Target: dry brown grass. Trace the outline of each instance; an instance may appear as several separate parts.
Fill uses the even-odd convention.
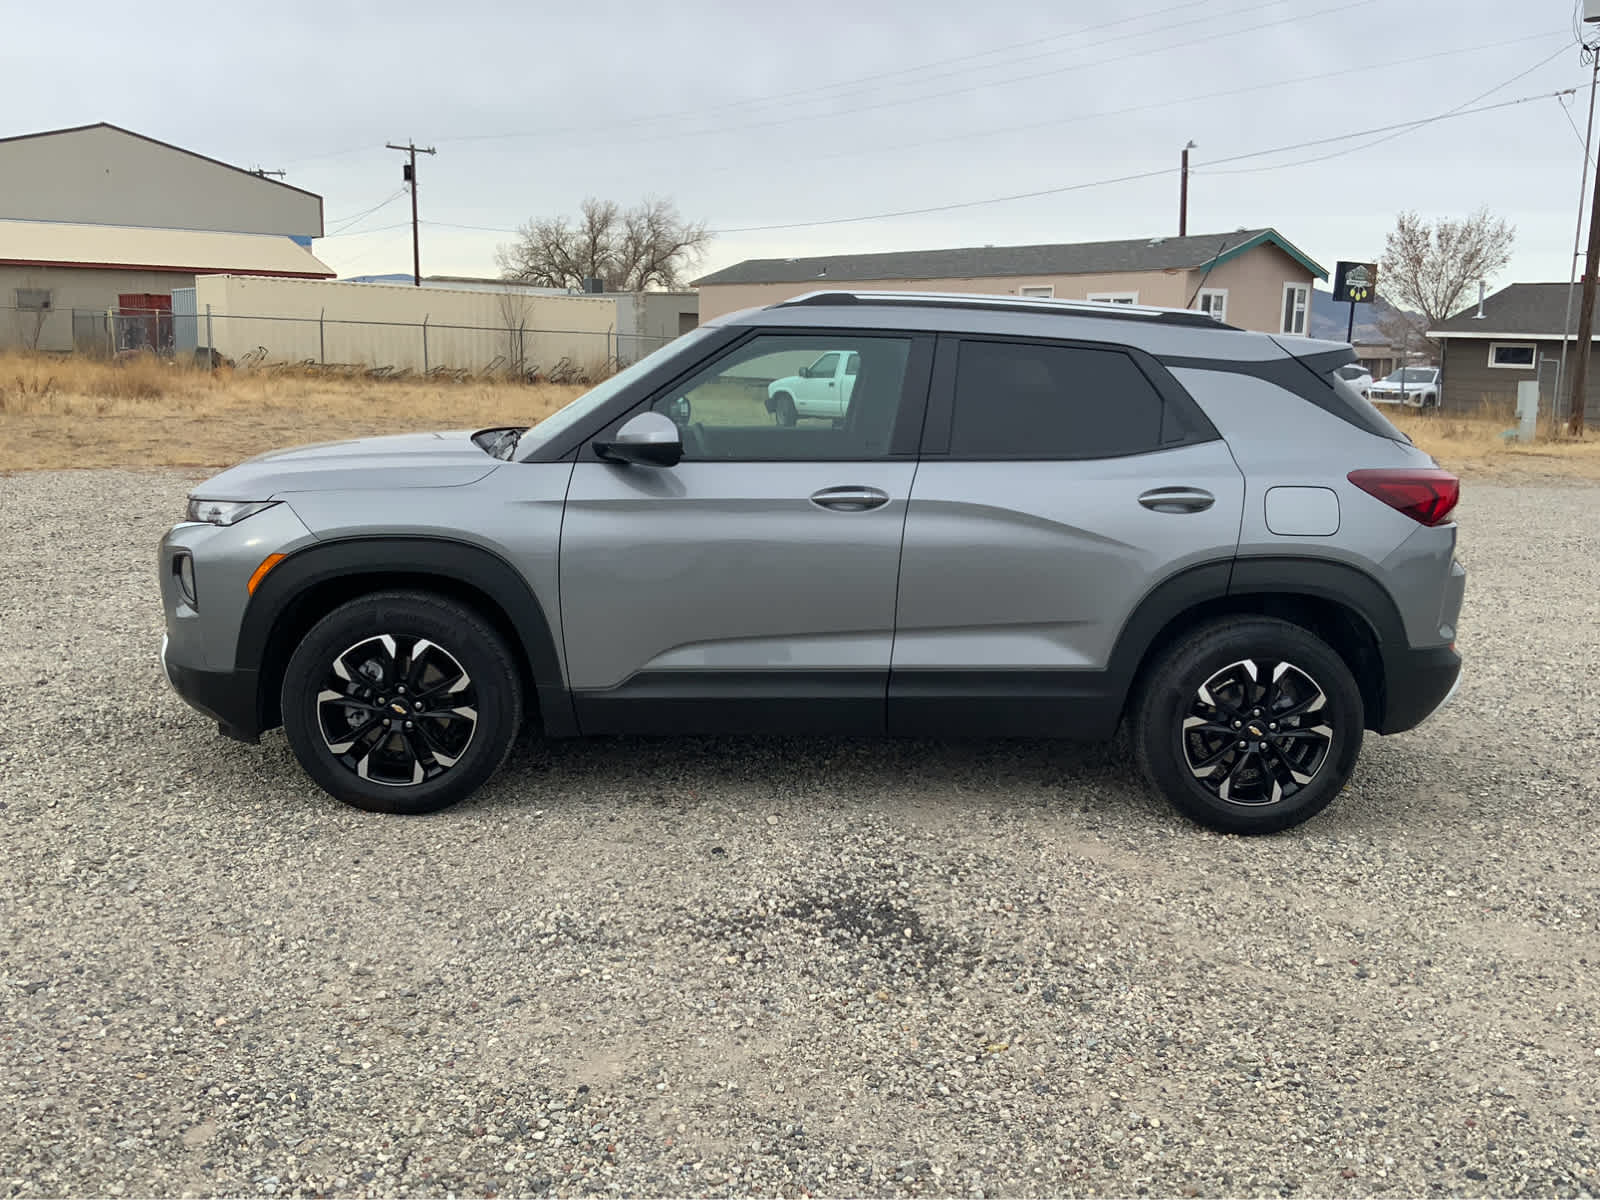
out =
[[[499,381],[374,380],[180,367],[150,357],[119,364],[79,357],[0,353],[0,470],[126,466],[171,467],[221,467],[273,448],[380,433],[535,423],[583,391],[583,387]]]
[[[576,385],[535,385],[487,379],[464,382],[350,379],[253,371],[187,369],[151,358],[116,364],[78,357],[0,353],[0,470],[129,466],[214,468],[278,447],[380,433],[534,423],[584,390]],[[1600,435],[1576,440],[1551,436],[1548,427],[1534,444],[1507,442],[1500,434],[1514,422],[1493,412],[1459,416],[1389,409],[1385,413],[1444,466],[1468,477],[1600,479]]]
[[[1580,438],[1569,438],[1547,421],[1541,422],[1538,441],[1524,443],[1505,439],[1502,434],[1516,425],[1515,419],[1486,411],[1470,416],[1385,408],[1384,413],[1442,466],[1466,478],[1518,480],[1546,477],[1592,480],[1600,479],[1600,437],[1591,431]]]

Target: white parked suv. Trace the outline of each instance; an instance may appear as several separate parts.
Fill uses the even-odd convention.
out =
[[[769,384],[766,408],[781,426],[794,426],[798,419],[811,418],[841,421],[845,418],[860,365],[860,353],[831,349],[800,370],[798,374],[780,378]]]
[[[1437,407],[1440,401],[1440,370],[1435,367],[1407,367],[1396,371],[1389,376],[1370,385],[1366,394],[1372,402],[1378,404],[1399,404],[1419,408]]]
[[[1359,394],[1366,397],[1373,382],[1373,377],[1369,371],[1358,363],[1353,363],[1338,368],[1335,373],[1355,390]]]

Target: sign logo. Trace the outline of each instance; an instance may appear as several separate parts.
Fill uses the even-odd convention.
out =
[[[1360,303],[1370,303],[1375,297],[1378,273],[1377,264],[1339,261],[1337,265],[1334,284],[1334,298],[1337,302]]]

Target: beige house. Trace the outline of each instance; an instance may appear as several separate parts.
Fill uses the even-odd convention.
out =
[[[701,320],[823,289],[907,290],[1001,294],[1186,308],[1205,311],[1236,327],[1275,333],[1307,334],[1313,281],[1328,278],[1328,272],[1272,228],[1213,234],[1092,243],[970,248],[746,261],[698,279]]]

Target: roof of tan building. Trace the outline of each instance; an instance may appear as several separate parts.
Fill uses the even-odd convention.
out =
[[[1274,244],[1318,278],[1326,279],[1328,272],[1271,227],[1183,237],[1152,237],[1091,243],[991,246],[814,257],[748,260],[693,281],[695,285],[797,283],[823,279],[834,281],[864,281],[1131,273],[1193,269],[1217,265],[1263,244]]]
[[[293,239],[285,236],[0,219],[0,264],[11,265],[167,271],[187,273],[229,273],[329,279],[336,273]]]

